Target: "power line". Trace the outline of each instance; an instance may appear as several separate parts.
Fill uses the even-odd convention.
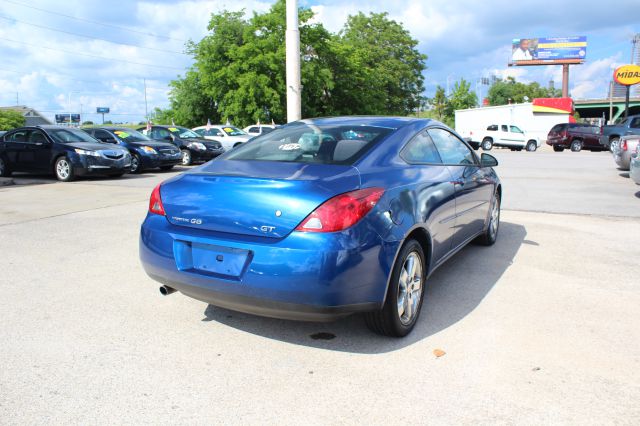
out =
[[[0,14],[0,18],[6,20],[20,23],[26,25],[39,28],[57,32],[80,37],[108,42],[109,43],[132,47],[166,53],[178,54],[183,55],[187,55],[186,53],[177,51],[161,49],[133,44],[127,43],[117,42],[103,38],[76,33],[36,24],[23,21],[13,18],[1,15]]]
[[[184,71],[184,68],[174,67],[163,65],[159,65],[132,61],[121,59],[112,58],[96,55],[85,53],[75,52],[62,49],[54,48],[26,42],[0,37],[0,40],[3,40],[24,45],[38,48],[66,53],[74,55],[82,56],[100,59],[113,62],[119,62],[151,67]]]
[[[61,16],[66,18],[84,22],[103,26],[117,29],[146,36],[160,38],[169,40],[178,41],[182,43],[186,43],[186,40],[178,39],[162,35],[140,31],[129,28],[107,23],[97,21],[65,14],[58,12],[45,9],[34,6],[20,2],[15,1],[11,0],[3,0],[6,2],[40,11],[51,14]]]

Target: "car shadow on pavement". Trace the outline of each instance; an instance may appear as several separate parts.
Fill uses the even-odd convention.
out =
[[[331,323],[318,323],[300,322],[265,318],[232,311],[208,305],[204,313],[205,317],[202,321],[213,321],[249,333],[293,344],[328,350],[369,354],[395,351],[429,337],[461,321],[478,306],[510,266],[521,245],[525,242],[526,230],[524,226],[502,221],[498,240],[493,247],[484,247],[472,245],[466,247],[433,273],[427,282],[428,286],[420,318],[411,334],[403,339],[390,338],[377,335],[368,330],[361,315],[354,315]]]

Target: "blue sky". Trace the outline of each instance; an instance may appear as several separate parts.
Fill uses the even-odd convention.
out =
[[[205,35],[209,15],[222,9],[256,11],[268,10],[273,1],[246,0],[198,1],[68,0],[64,2],[49,0],[0,0],[0,106],[14,105],[18,95],[18,102],[38,109],[48,116],[69,111],[83,112],[83,119],[99,120],[94,109],[99,106],[111,107],[113,121],[143,120],[145,109],[143,80],[146,79],[148,108],[167,106],[168,83],[191,64],[191,58],[181,53],[186,39],[198,40]],[[358,12],[388,12],[391,18],[403,23],[418,41],[420,50],[428,55],[425,77],[427,95],[433,94],[437,85],[446,86],[463,77],[474,84],[479,77],[512,75],[522,82],[537,81],[545,85],[552,79],[559,88],[561,84],[560,66],[508,68],[511,38],[586,35],[589,44],[586,64],[571,67],[570,91],[575,98],[605,97],[613,66],[629,62],[632,35],[640,32],[638,0],[618,0],[610,5],[597,1],[496,0],[366,1],[300,1],[300,5],[311,7],[316,13],[316,20],[332,31],[339,31],[348,15]]]

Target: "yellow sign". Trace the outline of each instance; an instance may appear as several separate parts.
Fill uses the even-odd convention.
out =
[[[640,83],[640,65],[625,65],[617,68],[614,72],[614,79],[618,84],[629,86],[634,85]]]

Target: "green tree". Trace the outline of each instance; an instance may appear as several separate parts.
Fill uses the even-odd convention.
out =
[[[348,17],[345,25],[341,32],[333,38],[334,63],[333,72],[336,83],[333,95],[335,109],[343,114],[373,114],[406,115],[419,108],[423,101],[424,81],[423,73],[427,56],[417,50],[418,43],[402,25],[388,18],[388,13],[373,13],[366,15],[360,12],[356,15]]]
[[[489,104],[493,106],[508,104],[510,99],[512,103],[519,103],[526,102],[525,97],[530,101],[535,98],[550,97],[561,97],[562,93],[561,90],[542,87],[539,83],[535,82],[525,84],[517,81],[512,77],[507,77],[507,79],[497,81],[489,88],[488,96]]]
[[[477,96],[475,92],[471,90],[471,84],[463,78],[460,81],[455,83],[454,87],[449,99],[447,111],[447,115],[453,119],[456,110],[466,109],[474,107],[477,105]]]
[[[170,106],[170,110],[164,111],[169,117],[163,117],[163,122],[168,123],[173,119],[176,125],[180,125],[188,127],[194,127],[205,124],[209,118],[214,123],[219,121],[220,117],[215,102],[211,96],[206,93],[200,79],[200,73],[192,69],[186,73],[184,77],[170,82],[171,89],[169,94]]]
[[[422,101],[424,61],[427,57],[418,52],[417,43],[401,25],[389,19],[386,14],[357,15],[350,17],[340,34],[331,34],[320,24],[310,22],[314,12],[302,7],[299,11],[301,54],[302,111],[304,117],[347,114],[407,114],[418,108]],[[286,122],[285,40],[286,20],[285,0],[278,0],[267,12],[246,17],[244,11],[236,12],[225,11],[212,15],[208,27],[209,33],[199,42],[190,42],[186,49],[195,57],[194,67],[185,75],[172,82],[170,111],[164,111],[181,124],[202,124],[207,118],[223,122],[228,120],[238,125],[273,121]]]
[[[26,120],[24,116],[19,112],[14,110],[8,109],[0,110],[0,130],[10,130],[14,128],[20,127],[25,125]]]
[[[435,94],[433,98],[429,102],[432,108],[433,114],[433,118],[438,120],[444,122],[446,117],[448,106],[448,101],[445,90],[442,86],[437,86]]]

